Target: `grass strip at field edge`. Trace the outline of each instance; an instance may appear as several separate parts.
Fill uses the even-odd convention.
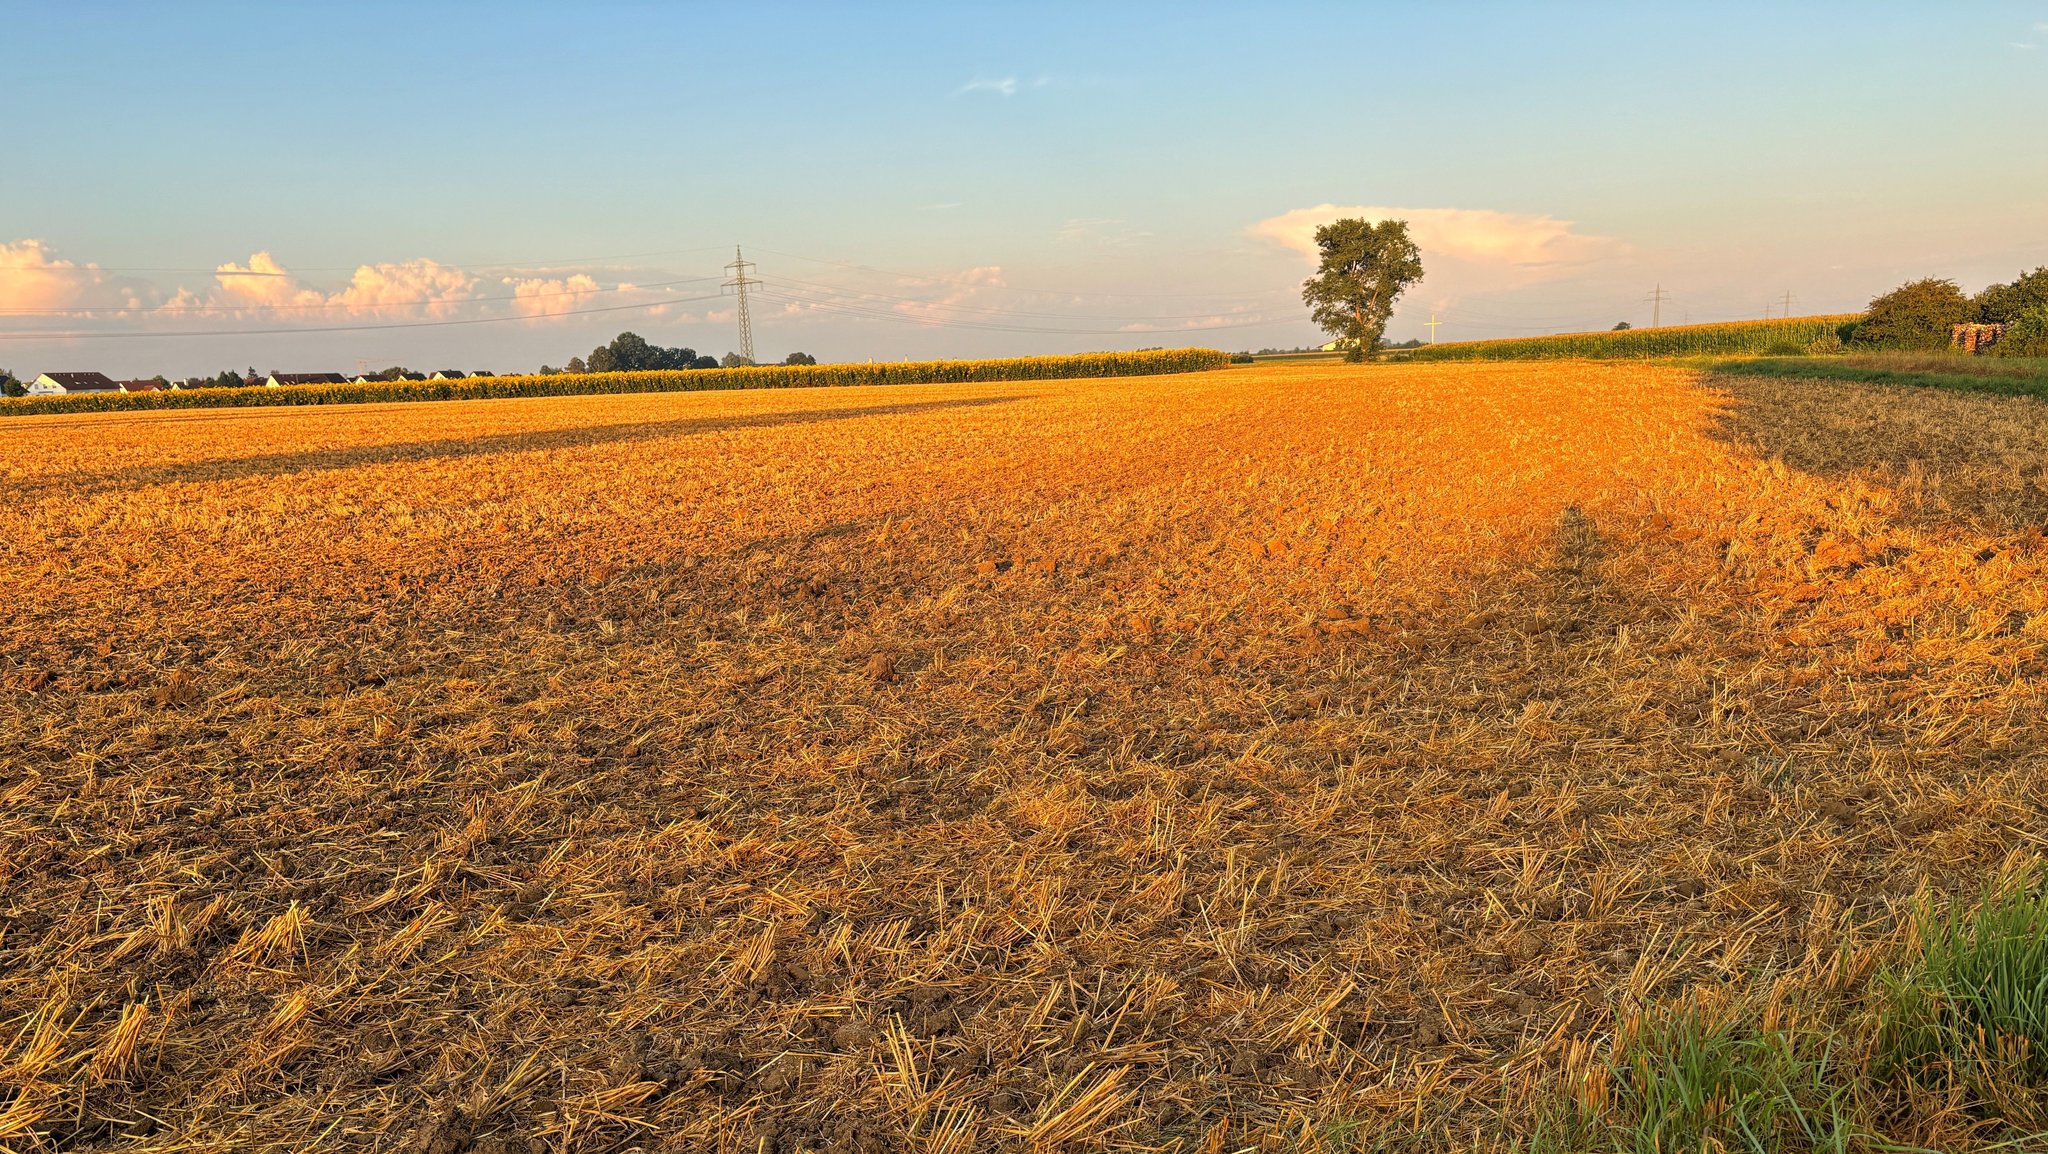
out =
[[[2048,373],[2036,378],[1875,368],[1843,364],[1821,358],[1758,358],[1745,360],[1705,359],[1690,362],[1697,367],[1717,372],[1779,378],[1825,380],[1914,386],[1984,392],[2048,399]]]

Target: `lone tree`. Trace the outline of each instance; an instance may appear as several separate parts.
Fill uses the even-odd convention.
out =
[[[1319,272],[1303,284],[1303,299],[1311,311],[1312,319],[1347,349],[1347,361],[1361,361],[1380,341],[1396,300],[1409,285],[1422,278],[1424,272],[1418,248],[1410,238],[1406,221],[1390,220],[1373,223],[1360,219],[1341,219],[1318,228],[1314,237],[1321,254]]]

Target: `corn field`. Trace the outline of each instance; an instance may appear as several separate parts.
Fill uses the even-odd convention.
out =
[[[1794,353],[1837,349],[1861,314],[1840,314],[1772,320],[1660,327],[1440,344],[1415,349],[1408,359],[1423,361],[1546,359],[1624,359],[1695,355]]]
[[[725,369],[505,376],[417,382],[411,381],[280,387],[214,388],[153,392],[0,399],[0,416],[191,408],[292,406],[745,389],[972,383],[1001,381],[1122,377],[1205,371],[1228,366],[1228,354],[1213,349],[1185,348],[993,359],[855,363],[806,366],[755,366]]]

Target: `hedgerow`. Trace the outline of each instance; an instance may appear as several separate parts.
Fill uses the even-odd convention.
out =
[[[1825,345],[1846,340],[1861,314],[1845,314],[1772,320],[1689,325],[1426,345],[1413,351],[1409,358],[1421,361],[1604,358],[1644,358],[1672,356],[1804,352],[1817,343]]]

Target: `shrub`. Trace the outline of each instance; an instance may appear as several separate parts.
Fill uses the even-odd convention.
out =
[[[2048,266],[2017,276],[2012,283],[1987,286],[1972,302],[1978,313],[1976,319],[1983,323],[2009,323],[2026,313],[2042,308],[2048,308]]]
[[[1807,344],[1805,352],[1809,355],[1832,355],[1842,353],[1844,346],[1843,338],[1839,334],[1831,332],[1814,338]]]
[[[1952,280],[1929,278],[1907,283],[1873,300],[1855,335],[1856,343],[1868,347],[1903,349],[1934,349],[1950,347],[1953,325],[1973,320],[1977,310]]]
[[[2007,322],[2008,326],[2001,339],[1984,350],[1987,354],[2000,357],[2048,358],[2048,303],[2020,313]]]

